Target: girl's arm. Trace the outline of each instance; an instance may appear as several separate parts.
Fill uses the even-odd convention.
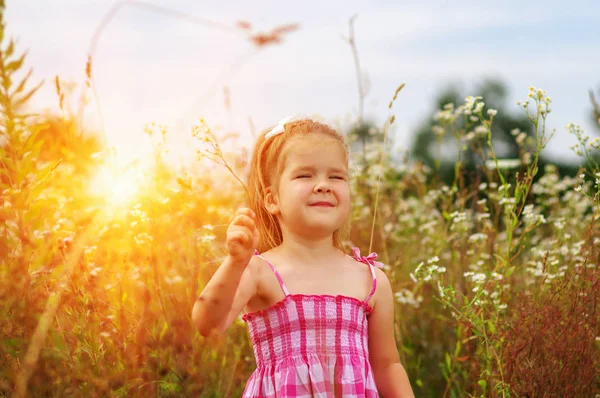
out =
[[[222,332],[228,328],[251,298],[257,293],[257,279],[253,270],[255,262],[253,255],[258,242],[258,233],[254,219],[256,215],[249,209],[240,209],[228,229],[226,245],[229,254],[212,277],[195,302],[192,312],[192,320],[197,330],[204,336],[209,336],[213,331]]]
[[[373,310],[369,318],[369,342],[370,362],[373,369],[377,388],[382,397],[386,398],[415,397],[406,372],[400,361],[394,335],[394,306],[393,295],[389,280],[381,270],[376,269],[377,277],[377,288],[374,298]]]
[[[206,337],[215,332],[222,333],[231,325],[257,290],[257,285],[252,265],[238,264],[228,256],[223,262],[196,300],[192,313],[192,321],[200,334]]]

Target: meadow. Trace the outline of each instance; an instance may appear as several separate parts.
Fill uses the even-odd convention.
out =
[[[224,232],[236,209],[246,202],[244,183],[248,152],[232,150],[237,136],[213,129],[202,120],[193,132],[199,146],[198,160],[179,168],[166,161],[167,128],[149,124],[146,135],[155,144],[151,165],[117,165],[113,151],[77,122],[77,112],[62,104],[69,93],[58,77],[55,83],[61,115],[30,115],[24,110],[36,91],[35,83],[28,80],[25,58],[4,35],[0,55],[0,102],[2,107],[0,150],[0,396],[238,397],[255,365],[246,327],[240,319],[225,335],[203,338],[193,328],[190,317],[195,299],[224,256]],[[371,127],[367,141],[345,130],[352,152],[352,231],[346,245],[377,252],[391,281],[396,299],[395,319],[397,347],[417,396],[429,397],[593,397],[600,393],[600,191],[599,142],[571,123],[555,134],[571,134],[577,143],[572,149],[582,160],[578,174],[564,177],[551,163],[540,167],[540,153],[554,132],[546,131],[546,120],[551,116],[552,100],[542,88],[525,88],[519,106],[531,123],[533,134],[512,130],[520,155],[510,160],[497,158],[492,133],[497,111],[486,106],[484,97],[468,97],[461,103],[447,104],[434,115],[434,131],[441,149],[444,135],[456,141],[453,177],[450,181],[440,179],[440,168],[449,166],[439,160],[432,168],[405,155],[392,152],[387,135],[394,120],[391,115],[382,127]],[[468,152],[474,161],[466,165],[463,155]]]

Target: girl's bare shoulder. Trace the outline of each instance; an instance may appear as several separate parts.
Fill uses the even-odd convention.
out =
[[[256,295],[252,298],[248,304],[248,308],[251,312],[268,308],[281,299],[283,293],[278,281],[267,261],[272,262],[273,259],[269,258],[262,258],[258,256],[253,256],[248,266],[256,284]]]
[[[249,265],[251,267],[251,271],[259,284],[259,286],[263,288],[268,287],[270,288],[279,286],[273,268],[281,261],[277,255],[277,253],[265,252],[259,256],[257,255],[253,256]]]

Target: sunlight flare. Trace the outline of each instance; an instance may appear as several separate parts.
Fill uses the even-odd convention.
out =
[[[92,194],[99,197],[103,197],[108,208],[117,208],[124,207],[131,203],[139,195],[144,177],[143,171],[136,167],[119,167],[108,165],[103,165],[98,168],[96,175],[91,179],[90,186]]]

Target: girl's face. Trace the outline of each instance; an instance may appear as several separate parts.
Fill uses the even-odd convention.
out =
[[[348,180],[347,156],[342,144],[326,136],[319,136],[293,138],[286,144],[287,154],[284,167],[281,173],[276,191],[267,202],[271,202],[269,210],[278,217],[282,229],[312,238],[326,237],[341,227],[349,216],[350,206],[350,197]]]

